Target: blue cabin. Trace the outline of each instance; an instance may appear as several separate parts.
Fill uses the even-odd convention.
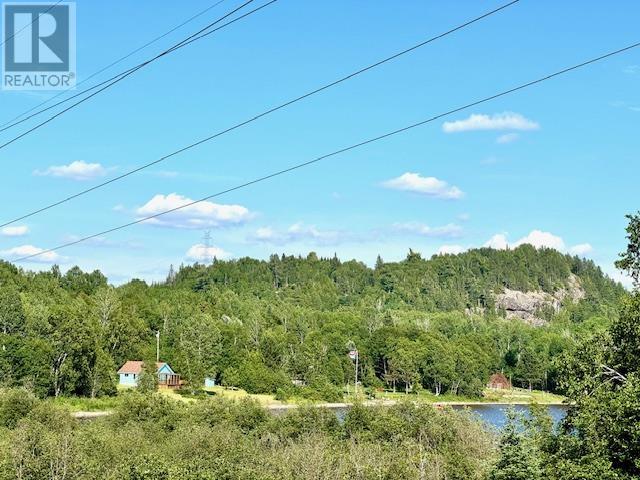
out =
[[[119,380],[119,384],[122,386],[136,387],[145,362],[139,361],[128,361],[118,370]],[[158,383],[160,387],[166,387],[173,388],[181,386],[180,375],[176,374],[166,362],[156,362],[156,369],[158,377]]]

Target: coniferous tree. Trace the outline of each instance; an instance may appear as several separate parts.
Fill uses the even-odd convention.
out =
[[[507,413],[507,422],[502,431],[499,448],[499,460],[494,466],[489,476],[490,480],[539,480],[542,478],[538,454],[532,444],[519,429],[520,420],[513,410]]]

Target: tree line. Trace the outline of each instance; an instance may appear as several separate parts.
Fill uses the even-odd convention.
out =
[[[115,288],[100,271],[84,272],[75,266],[63,274],[57,266],[46,272],[30,272],[0,261],[0,375],[5,386],[27,386],[39,396],[79,395],[91,397],[116,394],[116,369],[127,360],[155,360],[155,334],[160,331],[161,355],[193,387],[201,385],[206,377],[256,393],[275,393],[280,399],[294,396],[330,400],[341,398],[344,385],[353,382],[354,366],[347,354],[349,344],[359,350],[359,379],[368,391],[383,388],[479,396],[491,372],[503,371],[516,385],[556,390],[560,381],[554,359],[588,333],[605,329],[614,319],[622,288],[603,274],[593,262],[525,244],[513,250],[476,249],[459,255],[439,255],[426,260],[413,250],[401,262],[385,262],[379,257],[373,269],[360,262],[318,257],[314,252],[305,257],[274,255],[267,260],[243,259],[171,267],[165,281],[152,285],[136,279]],[[571,274],[576,275],[587,296],[576,304],[567,299],[559,314],[549,315],[549,324],[537,329],[516,320],[508,320],[495,308],[494,296],[505,288],[553,292],[566,287]]]

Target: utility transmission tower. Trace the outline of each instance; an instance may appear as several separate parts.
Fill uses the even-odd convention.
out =
[[[203,243],[205,251],[203,257],[205,264],[213,264],[213,255],[211,255],[212,245],[211,233],[208,229],[203,236]]]

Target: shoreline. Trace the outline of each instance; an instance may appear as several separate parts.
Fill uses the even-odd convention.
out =
[[[428,402],[419,402],[412,403],[420,404],[431,405],[435,408],[454,407],[476,407],[485,406],[489,407],[500,406],[524,406],[531,405],[535,402],[520,401],[508,402],[456,401]],[[323,402],[325,403],[277,404],[272,404],[262,405],[266,410],[273,411],[285,411],[303,407],[324,408],[331,410],[347,409],[354,406],[354,402],[339,402],[331,403]],[[92,420],[109,416],[115,412],[108,410],[103,411],[81,411],[71,412],[73,417],[79,420]],[[361,403],[364,406],[370,407],[383,406],[393,406],[403,402],[396,400],[384,400],[380,401],[372,400],[368,400]],[[537,404],[543,406],[563,406],[568,407],[569,405],[563,402],[548,402]]]
[[[503,402],[462,401],[423,402],[419,401],[413,401],[413,403],[420,404],[431,405],[437,408],[448,407],[446,406],[457,407],[496,406],[508,406],[512,405],[525,406],[533,404],[537,402],[526,401]],[[276,405],[278,404],[265,405],[265,408],[272,410],[285,410],[298,408],[304,406],[333,409],[349,408],[353,406],[354,402],[337,402],[335,403],[316,403],[286,404]],[[365,406],[392,406],[403,402],[398,400],[384,400],[380,401],[374,400],[368,400],[360,403]],[[552,402],[537,403],[537,405],[546,406],[568,406],[568,404],[560,401]]]

